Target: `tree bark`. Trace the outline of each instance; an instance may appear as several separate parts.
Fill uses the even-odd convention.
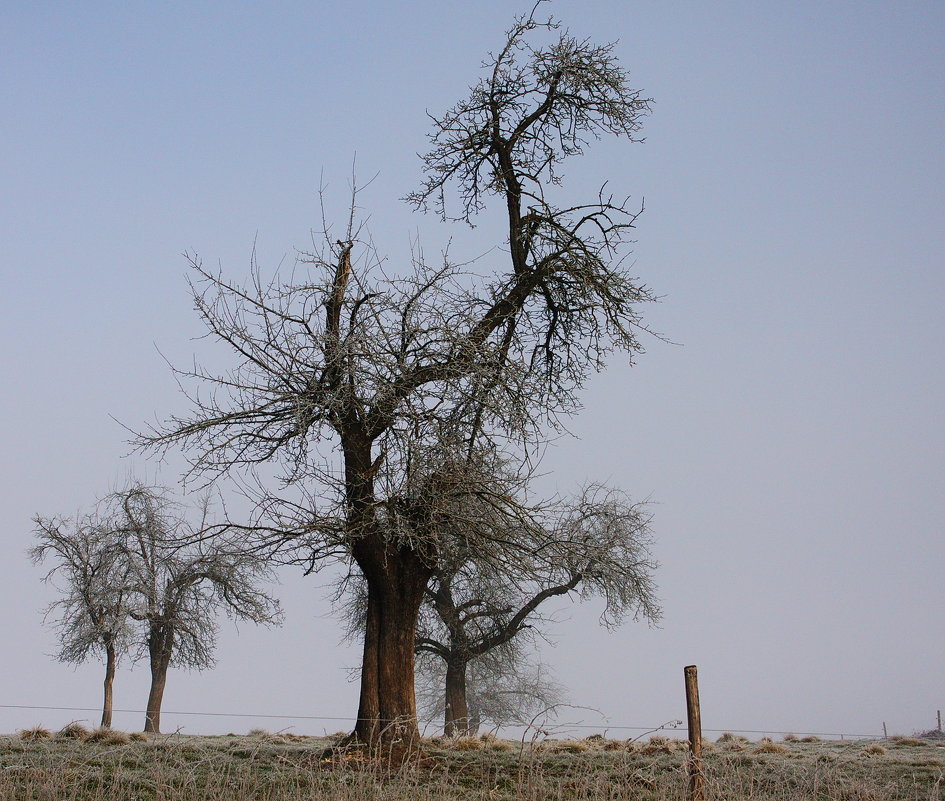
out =
[[[461,736],[468,736],[470,732],[470,719],[466,691],[466,673],[467,663],[462,660],[448,660],[447,665],[445,684],[445,704],[444,735],[448,737]]]
[[[409,750],[419,739],[414,682],[414,655],[416,624],[425,589],[431,573],[418,554],[407,548],[397,548],[383,542],[379,536],[372,535],[356,542],[353,551],[355,559],[363,572],[368,586],[368,609],[363,656],[359,711],[353,737],[374,747],[398,751]]]
[[[173,649],[173,632],[163,625],[160,624],[152,628],[148,643],[149,649],[151,676],[151,682],[146,710],[144,733],[160,733],[160,717],[167,674]]]
[[[101,726],[104,728],[110,728],[112,724],[113,698],[113,683],[116,670],[116,661],[117,661],[115,648],[111,638],[106,638],[105,642],[106,656],[106,667],[104,683],[104,691],[103,710],[101,720]]]

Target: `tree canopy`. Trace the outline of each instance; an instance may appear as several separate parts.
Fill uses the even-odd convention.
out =
[[[210,336],[229,350],[235,364],[223,374],[196,366],[178,372],[191,400],[191,410],[142,435],[140,444],[155,450],[181,446],[190,458],[192,476],[240,475],[244,485],[253,485],[256,508],[250,520],[224,526],[252,547],[315,571],[331,560],[353,561],[367,586],[360,702],[355,736],[371,744],[415,741],[414,632],[428,581],[455,541],[474,543],[499,564],[546,558],[533,544],[568,532],[547,527],[541,507],[530,501],[509,451],[539,442],[543,428],[576,410],[583,380],[616,348],[631,356],[641,351],[639,306],[653,295],[627,271],[624,248],[638,212],[602,190],[585,202],[557,202],[564,189],[560,165],[599,135],[611,134],[634,140],[649,105],[614,59],[613,48],[574,38],[552,20],[538,21],[533,14],[517,20],[468,97],[434,121],[421,187],[407,200],[469,223],[496,199],[507,225],[506,252],[494,251],[480,276],[448,260],[432,265],[418,255],[391,276],[356,216],[356,189],[350,216],[339,235],[326,223],[322,248],[305,256],[289,276],[265,278],[254,261],[249,282],[230,281],[192,257],[194,301]],[[254,468],[276,464],[281,467],[281,483],[253,475]],[[449,215],[449,190],[459,197],[459,214]]]

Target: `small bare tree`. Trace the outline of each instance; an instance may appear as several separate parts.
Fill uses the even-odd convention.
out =
[[[121,657],[129,648],[131,636],[128,614],[129,593],[126,588],[126,563],[115,539],[110,521],[99,511],[73,519],[34,517],[35,532],[38,542],[28,552],[35,564],[51,560],[54,564],[44,580],[60,579],[63,597],[51,604],[47,612],[47,619],[53,614],[61,644],[56,658],[65,663],[80,664],[93,655],[103,655],[105,663],[104,695],[101,725],[109,728],[112,722],[113,686],[116,669]]]
[[[590,485],[576,502],[555,505],[545,511],[552,517],[543,544],[524,550],[535,554],[514,566],[502,564],[497,571],[495,560],[477,549],[455,544],[439,564],[428,587],[425,614],[421,614],[416,648],[440,658],[444,664],[445,735],[466,735],[477,718],[469,708],[468,678],[469,666],[493,652],[498,662],[515,663],[515,650],[502,654],[518,636],[534,633],[548,622],[540,607],[551,599],[575,593],[584,600],[597,595],[606,601],[601,621],[613,627],[627,614],[654,622],[661,616],[652,577],[656,565],[650,553],[649,514],[618,491],[599,485]]]
[[[196,366],[178,376],[191,393],[193,411],[141,436],[141,445],[157,449],[184,446],[196,475],[246,474],[274,462],[283,466],[282,483],[274,492],[261,485],[256,516],[239,527],[251,545],[314,570],[333,559],[353,560],[366,580],[367,600],[356,738],[368,743],[413,743],[418,737],[414,683],[414,635],[425,590],[454,529],[509,564],[531,543],[506,541],[503,531],[542,527],[534,509],[507,494],[507,483],[486,474],[471,475],[464,458],[483,435],[524,444],[535,441],[541,429],[578,408],[577,394],[586,376],[616,347],[632,355],[640,350],[638,304],[653,297],[627,271],[621,251],[638,213],[602,191],[588,203],[556,203],[562,162],[603,133],[634,139],[649,106],[613,57],[613,47],[592,45],[531,16],[518,20],[469,97],[435,121],[421,189],[408,200],[468,222],[495,197],[507,223],[508,258],[481,277],[452,264],[430,265],[419,259],[395,280],[387,276],[352,214],[341,240],[326,227],[324,249],[307,257],[309,270],[288,280],[264,280],[254,263],[249,285],[226,281],[193,258],[195,304],[210,334],[233,351],[238,363],[222,376]],[[461,210],[450,215],[447,186],[457,186]],[[463,512],[474,504],[478,511],[471,522]]]
[[[232,551],[223,540],[201,538],[201,532],[208,528],[208,503],[203,501],[199,525],[193,526],[170,499],[167,491],[136,483],[110,496],[109,502],[120,509],[114,530],[124,560],[130,617],[144,624],[138,648],[148,656],[151,677],[144,731],[160,732],[160,714],[169,666],[203,670],[214,665],[213,652],[217,633],[216,614],[220,610],[237,619],[270,624],[278,621],[281,613],[277,601],[259,588],[261,582],[273,580],[271,570],[263,560],[244,550]]]

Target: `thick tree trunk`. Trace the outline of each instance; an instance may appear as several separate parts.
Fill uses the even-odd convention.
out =
[[[466,674],[467,662],[460,660],[448,660],[445,683],[445,712],[444,735],[448,737],[461,736],[466,736],[470,734],[470,718],[466,693]]]
[[[368,587],[368,607],[361,678],[360,704],[354,736],[359,740],[379,749],[401,751],[409,749],[419,740],[414,683],[414,649],[417,618],[430,571],[417,554],[407,549],[386,548],[378,538],[366,538],[354,544],[354,555],[365,576]]]
[[[144,733],[160,733],[160,717],[167,674],[173,649],[173,632],[160,625],[152,629],[149,639],[149,651],[151,675],[151,682],[146,710]]]
[[[103,709],[101,721],[102,728],[110,728],[112,724],[113,696],[113,683],[116,670],[116,662],[117,660],[115,648],[113,643],[110,639],[105,641],[106,657],[106,667],[104,683],[104,692]]]

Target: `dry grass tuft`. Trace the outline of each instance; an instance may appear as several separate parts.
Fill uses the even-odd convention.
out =
[[[582,740],[563,740],[554,743],[551,750],[555,753],[582,753],[590,750],[589,744]]]
[[[869,756],[881,756],[887,754],[887,749],[877,743],[873,743],[864,748],[863,754]]]
[[[927,744],[924,741],[920,739],[909,737],[898,737],[893,739],[896,747],[919,746],[923,746]]]
[[[754,748],[752,753],[757,754],[783,754],[788,753],[789,749],[782,744],[774,742],[770,739],[761,742]]]
[[[148,737],[142,732],[133,732],[129,734],[129,739],[133,742],[148,742]]]
[[[85,727],[77,722],[71,722],[62,728],[56,735],[56,739],[68,739],[85,740],[89,735],[89,730]]]
[[[253,728],[248,731],[246,736],[253,738],[267,738],[271,736],[267,730],[260,728]]]
[[[672,754],[684,746],[683,742],[679,740],[675,740],[662,736],[651,736],[648,742],[642,745],[639,752],[645,755],[664,754]]]
[[[455,750],[462,751],[469,751],[482,749],[483,741],[476,737],[465,736],[453,739],[450,743],[450,747]]]
[[[628,743],[618,740],[605,740],[603,743],[603,750],[608,751],[615,751],[627,749]]]
[[[85,741],[91,743],[95,743],[103,745],[128,745],[131,741],[130,735],[122,731],[109,728],[99,727],[88,734]]]
[[[804,743],[817,743],[821,742],[821,738],[817,736],[813,735],[809,735],[800,739],[799,742]]]
[[[496,738],[487,742],[485,746],[488,750],[498,752],[509,752],[515,750],[515,745],[510,741]]]
[[[19,735],[21,740],[28,741],[37,741],[48,740],[52,738],[52,733],[43,726],[39,725],[29,729],[20,730]]]
[[[733,743],[746,744],[750,742],[746,737],[729,732],[725,732],[715,741],[718,743]]]
[[[796,734],[792,733],[786,733],[783,738],[785,742],[789,742],[793,743],[795,742],[799,742],[799,739]]]

